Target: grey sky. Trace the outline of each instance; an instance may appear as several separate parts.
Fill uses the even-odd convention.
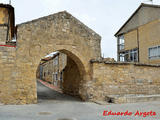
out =
[[[44,16],[55,13],[57,12],[66,10],[85,24],[96,32],[101,35],[102,39],[101,45],[102,51],[102,55],[103,53],[105,57],[112,57],[116,58],[117,55],[116,50],[116,39],[114,35],[118,30],[131,15],[137,8],[141,3],[141,2],[150,3],[145,1],[148,1],[146,0],[12,0],[12,4],[15,8],[16,22],[16,24],[24,22]],[[160,4],[160,0],[154,0],[154,4]],[[7,2],[10,0],[0,0],[0,2]]]

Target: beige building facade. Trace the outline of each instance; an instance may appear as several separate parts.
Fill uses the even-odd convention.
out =
[[[118,61],[129,62],[137,62],[151,64],[160,64],[160,33],[159,35],[160,29],[160,6],[156,5],[141,4],[137,10],[134,13],[128,20],[120,29],[115,35],[117,38],[117,55]]]
[[[60,52],[55,53],[52,57],[47,57],[41,60],[41,61],[38,72],[39,74],[39,79],[43,80],[52,84],[57,87],[58,87],[62,88],[63,80],[63,74],[66,66],[67,60],[67,56],[64,54]]]

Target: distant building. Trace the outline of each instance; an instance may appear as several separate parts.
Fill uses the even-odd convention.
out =
[[[37,73],[38,75],[37,76],[38,78],[48,82],[56,86],[60,87],[62,86],[63,78],[63,72],[67,62],[67,58],[66,54],[64,54],[60,52],[59,52],[55,54],[51,57],[49,57],[42,59],[38,68]]]
[[[118,61],[131,62],[149,63],[154,64],[160,63],[160,6],[158,5],[141,4],[138,8],[127,21],[118,31],[115,35],[117,38],[117,55]]]
[[[15,36],[15,22],[14,9],[11,5],[5,4],[0,4],[0,44],[3,45],[8,43],[8,44],[12,42],[12,38],[13,40]]]

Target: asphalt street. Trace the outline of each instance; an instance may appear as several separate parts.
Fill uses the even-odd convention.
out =
[[[38,89],[37,87],[38,95],[38,104],[24,105],[0,105],[0,120],[160,120],[160,103],[159,101],[142,103],[138,103],[116,104],[100,105],[95,103],[87,102],[82,102],[80,99],[69,96],[55,91],[51,89],[46,87],[40,83],[37,83]],[[125,112],[128,111],[133,113],[133,115],[129,116],[111,115],[107,116],[103,116],[103,112],[106,111],[121,112]],[[152,111],[156,113],[156,115],[154,116],[145,116],[147,117],[139,116],[134,116],[137,110],[141,112],[148,112],[152,110]]]

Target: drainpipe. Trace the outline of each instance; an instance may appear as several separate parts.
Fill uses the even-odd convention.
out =
[[[117,61],[120,61],[119,50],[119,37],[117,37]]]
[[[59,52],[58,54],[58,71],[57,69],[58,73],[57,71],[58,75],[58,85],[60,81],[59,68]]]
[[[140,58],[139,57],[140,57],[139,52],[140,54],[139,49],[139,31],[137,27],[137,41],[138,51],[138,62],[140,62]]]

